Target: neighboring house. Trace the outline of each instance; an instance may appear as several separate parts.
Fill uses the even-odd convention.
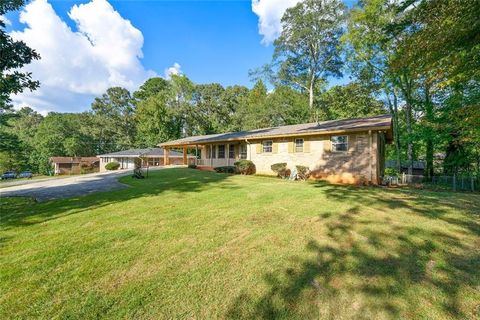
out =
[[[54,168],[54,173],[57,175],[64,175],[85,173],[98,172],[100,159],[96,157],[49,157],[49,162]]]
[[[134,159],[138,158],[142,159],[142,167],[156,167],[164,165],[164,148],[148,148],[146,149],[132,149],[105,154],[97,156],[100,158],[100,171],[106,171],[105,165],[110,162],[116,162],[120,163],[120,169],[134,169]],[[185,154],[178,152],[171,151],[169,154],[169,158],[166,164],[191,164],[195,163],[195,156]]]
[[[159,144],[166,149],[167,156],[170,148],[183,148],[185,154],[187,148],[194,148],[202,155],[197,161],[197,165],[213,167],[232,165],[239,159],[247,159],[253,161],[256,167],[256,172],[262,174],[273,174],[270,167],[275,163],[286,162],[289,169],[294,169],[296,165],[308,166],[312,171],[314,177],[327,179],[334,182],[355,183],[362,181],[378,183],[383,176],[385,160],[385,144],[392,142],[392,123],[390,114],[365,118],[337,120],[260,129],[248,131],[189,137]]]

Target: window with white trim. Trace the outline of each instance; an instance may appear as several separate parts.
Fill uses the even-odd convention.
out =
[[[273,151],[273,141],[271,140],[265,140],[267,141],[262,141],[263,151],[263,153],[272,153]]]
[[[216,145],[212,145],[211,148],[211,159],[215,159],[216,157]]]
[[[342,136],[333,136],[331,137],[331,141],[332,151],[335,152],[347,152],[348,150],[348,136],[344,135]]]
[[[235,157],[235,145],[231,144],[229,146],[229,159],[234,159]]]
[[[247,159],[247,145],[245,144],[241,144],[240,147],[240,158],[243,159]]]
[[[218,145],[218,158],[220,159],[224,159],[225,157],[225,145]]]
[[[304,139],[300,138],[299,139],[295,139],[295,152],[300,153],[302,153],[304,150]]]

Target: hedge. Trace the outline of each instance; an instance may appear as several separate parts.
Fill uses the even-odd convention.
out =
[[[105,167],[106,170],[115,170],[119,169],[120,165],[120,163],[116,162],[110,162],[106,164]]]
[[[214,170],[218,173],[229,173],[233,174],[236,173],[236,167],[234,166],[221,166],[219,167],[215,167]]]
[[[253,162],[249,160],[240,160],[234,163],[234,164],[237,170],[237,172],[243,175],[250,175],[255,174],[256,170],[256,168]]]

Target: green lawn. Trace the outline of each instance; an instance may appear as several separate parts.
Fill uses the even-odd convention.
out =
[[[338,186],[312,182],[292,182],[264,177],[226,175],[189,169],[169,169],[151,172],[149,180],[134,180],[125,176],[122,181],[131,185],[128,189],[44,203],[35,203],[22,199],[1,199],[0,268],[0,318],[62,318],[81,319],[100,318],[197,319],[234,318],[336,319],[408,318],[413,319],[475,319],[480,317],[480,195],[427,191]]]

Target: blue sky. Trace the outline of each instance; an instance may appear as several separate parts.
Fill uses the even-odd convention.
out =
[[[174,73],[181,72],[197,83],[218,82],[225,86],[237,84],[252,87],[248,71],[269,62],[273,52],[272,42],[280,31],[279,20],[285,9],[300,0],[280,0],[166,1],[162,0],[134,1],[94,0],[90,1],[48,0],[33,0],[23,11],[23,24],[19,20],[19,13],[9,14],[5,17],[11,22],[7,29],[13,32],[13,37],[22,40],[41,53],[43,59],[28,68],[41,81],[42,87],[38,92],[22,94],[13,100],[19,105],[29,105],[44,113],[48,111],[82,111],[88,109],[91,101],[109,86],[120,85],[134,90],[147,78],[154,75],[165,76],[168,68]]]
[[[273,49],[271,45],[266,46],[260,43],[262,38],[258,31],[258,17],[252,12],[251,1],[245,0],[231,1],[131,1],[109,1],[122,17],[130,20],[135,27],[142,31],[145,40],[143,48],[144,57],[142,61],[145,68],[153,70],[162,75],[165,68],[169,67],[176,62],[180,64],[183,72],[195,82],[205,83],[216,82],[226,85],[240,84],[251,86],[247,71],[271,60]],[[71,27],[75,27],[66,14],[74,3],[85,3],[89,1],[50,1],[55,9],[65,20],[70,22]]]

